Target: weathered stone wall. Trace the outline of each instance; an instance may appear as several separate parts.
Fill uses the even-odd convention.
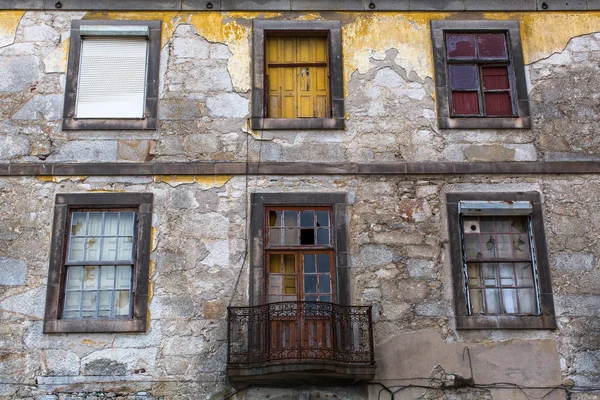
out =
[[[453,373],[480,383],[511,382],[525,386],[556,386],[571,378],[577,388],[600,387],[600,294],[598,194],[600,179],[597,175],[562,176],[540,175],[518,176],[254,176],[1,177],[0,185],[0,398],[112,397],[221,398],[233,392],[225,378],[226,306],[247,302],[248,272],[243,262],[246,245],[248,191],[340,191],[348,194],[352,302],[373,305],[378,379],[389,385],[419,384],[441,386]],[[290,14],[283,17],[342,20],[347,130],[326,132],[250,132],[248,128],[250,89],[250,18],[263,14],[171,13],[0,12],[0,163],[16,162],[275,161],[370,162],[411,161],[541,161],[598,159],[600,26],[599,13],[543,14],[465,14],[465,18],[517,19],[521,21],[533,124],[532,130],[437,130],[428,20],[458,17],[449,13]],[[154,207],[149,330],[144,334],[42,334],[42,328],[54,194],[93,191],[154,192]],[[550,257],[558,327],[557,331],[457,331],[452,325],[452,293],[444,194],[459,191],[532,191],[542,192],[547,240]],[[70,20],[77,19],[163,19],[158,131],[62,131],[61,123]],[[241,399],[379,398],[381,386],[358,387],[248,388],[232,398]],[[416,388],[399,391],[395,399],[525,399],[520,389],[472,388],[446,390]],[[555,390],[546,399],[564,399],[564,390]],[[539,398],[551,389],[526,390]],[[473,370],[463,354],[468,346]],[[280,14],[264,14],[267,18],[281,18]]]
[[[187,182],[167,177],[73,177],[64,179],[4,178],[0,181],[0,230],[3,273],[0,289],[1,342],[0,387],[2,396],[18,398],[70,392],[134,393],[144,392],[153,397],[181,395],[196,398],[219,398],[232,391],[225,378],[226,305],[245,303],[248,271],[244,266],[238,287],[234,289],[245,251],[246,177],[197,178]],[[374,326],[378,371],[376,379],[396,385],[406,384],[396,379],[429,378],[438,363],[445,372],[470,377],[469,362],[463,358],[464,347],[469,347],[475,383],[513,382],[525,386],[556,386],[571,378],[577,386],[596,386],[600,380],[597,308],[600,304],[597,240],[600,224],[593,215],[600,202],[595,194],[600,178],[595,176],[535,177],[391,177],[251,177],[248,183],[250,191],[346,191],[349,203],[352,302],[374,305]],[[153,242],[149,331],[145,334],[42,334],[42,324],[54,193],[87,192],[96,190],[154,192]],[[452,323],[450,266],[447,255],[447,238],[443,194],[450,191],[542,191],[559,329],[555,331],[456,331]],[[334,393],[340,398],[363,398],[365,387],[358,391],[339,388],[296,388],[294,393]],[[254,389],[241,393],[237,398],[265,398],[265,393],[288,393],[282,390]],[[490,398],[506,398],[506,390],[488,390]],[[476,392],[466,392],[453,398],[478,398]],[[547,398],[564,398],[560,390]],[[443,391],[437,391],[433,398],[446,398]],[[369,388],[374,399],[379,388]],[[522,398],[516,391],[511,398]]]

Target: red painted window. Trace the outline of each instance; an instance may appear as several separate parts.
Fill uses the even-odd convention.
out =
[[[514,90],[511,81],[512,71],[507,46],[507,39],[505,33],[451,33],[446,35],[446,46],[451,107],[452,116],[483,116],[498,117],[515,115]]]

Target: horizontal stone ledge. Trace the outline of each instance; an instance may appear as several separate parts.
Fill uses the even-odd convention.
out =
[[[323,163],[301,162],[267,162],[263,163],[225,162],[138,163],[8,163],[0,164],[0,176],[141,176],[164,175],[470,175],[474,174],[519,175],[542,174],[600,174],[600,161],[557,161],[555,162],[407,162],[385,163]]]
[[[544,12],[549,11],[600,10],[600,6],[596,0],[576,0],[567,2],[559,0],[441,0],[434,2],[430,0],[342,0],[230,0],[59,0],[0,0],[0,10],[7,9],[30,10],[54,10],[135,11],[454,11],[537,11]]]

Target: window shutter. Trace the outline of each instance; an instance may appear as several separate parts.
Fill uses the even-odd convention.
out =
[[[76,118],[144,118],[146,83],[148,41],[146,38],[130,37],[125,38],[109,37],[96,38],[92,37],[82,40],[80,66],[77,93]]]

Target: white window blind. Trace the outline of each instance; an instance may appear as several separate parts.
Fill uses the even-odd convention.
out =
[[[113,37],[104,37],[100,38],[90,37],[82,40],[79,74],[77,93],[76,118],[144,118],[145,102],[148,40],[144,38],[132,37],[123,38]]]

